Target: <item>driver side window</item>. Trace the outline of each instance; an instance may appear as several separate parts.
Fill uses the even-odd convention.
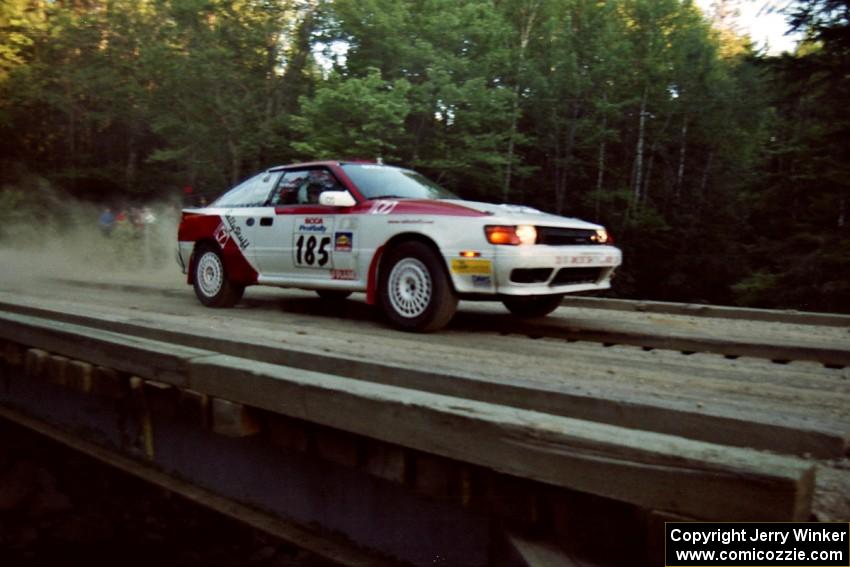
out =
[[[218,199],[213,205],[217,207],[255,207],[264,205],[271,189],[274,185],[280,175],[280,172],[263,172],[243,182]]]
[[[341,186],[333,175],[327,169],[312,169],[308,170],[289,171],[284,174],[279,183],[272,198],[272,206],[288,205],[319,204],[319,195],[324,191],[342,191],[346,189]]]

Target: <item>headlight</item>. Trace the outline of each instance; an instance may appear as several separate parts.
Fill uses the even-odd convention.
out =
[[[535,227],[530,225],[520,225],[516,227],[516,234],[521,244],[535,244],[537,239],[537,232]]]
[[[614,240],[612,235],[607,232],[603,227],[602,229],[596,229],[596,235],[591,236],[591,240],[597,243],[602,244],[613,244]]]
[[[530,225],[508,226],[489,225],[485,227],[485,232],[488,242],[497,245],[523,245],[535,244],[537,239],[537,232],[535,227]]]

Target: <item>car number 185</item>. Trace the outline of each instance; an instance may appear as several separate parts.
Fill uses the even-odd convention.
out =
[[[318,266],[323,267],[328,264],[330,257],[329,253],[327,249],[331,242],[331,236],[326,236],[306,235],[302,234],[297,237],[295,262],[297,266],[308,267]]]

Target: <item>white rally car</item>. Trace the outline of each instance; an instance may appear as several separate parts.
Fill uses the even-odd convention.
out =
[[[459,298],[499,300],[516,316],[545,316],[557,307],[564,293],[608,289],[613,271],[621,262],[621,253],[603,227],[580,220],[545,214],[531,208],[463,201],[420,174],[407,169],[363,162],[318,162],[271,168],[233,188],[207,208],[184,210],[178,234],[179,247],[178,260],[199,300],[206,306],[229,307],[240,299],[246,286],[255,284],[316,290],[322,298],[342,299],[354,292],[365,292],[368,304],[379,303],[393,324],[405,330],[432,331],[442,327],[453,317]]]

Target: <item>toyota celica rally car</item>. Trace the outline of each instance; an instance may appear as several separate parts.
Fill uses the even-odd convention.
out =
[[[434,331],[449,323],[460,299],[500,300],[512,313],[525,317],[543,316],[555,310],[565,293],[609,289],[611,277],[622,256],[603,227],[576,219],[551,215],[526,207],[464,201],[415,171],[379,164],[356,162],[318,162],[271,168],[239,184],[206,208],[184,210],[178,234],[178,260],[202,305],[228,308],[240,299],[246,286],[257,284],[315,290],[324,299],[342,299],[354,292],[365,292],[368,304],[379,304],[393,324],[407,331]]]

